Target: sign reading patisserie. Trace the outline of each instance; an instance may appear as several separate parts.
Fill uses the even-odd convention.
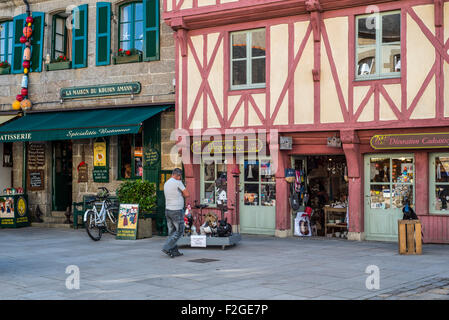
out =
[[[449,148],[449,133],[420,133],[418,134],[394,134],[376,135],[372,137],[370,141],[370,145],[375,149],[405,149],[428,148]]]

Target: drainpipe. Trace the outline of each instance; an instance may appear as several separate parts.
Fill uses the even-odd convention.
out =
[[[27,8],[27,16],[30,16],[31,14],[30,6],[28,2],[28,0],[23,0],[23,1],[25,4]]]

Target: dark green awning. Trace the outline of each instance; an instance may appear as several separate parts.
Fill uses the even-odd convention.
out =
[[[151,106],[146,107],[140,107],[74,111],[47,112],[39,113],[30,113],[20,118],[10,122],[0,127],[0,142],[27,141],[41,141],[64,140],[92,138],[104,136],[108,136],[137,133],[143,121],[165,110],[170,106]]]

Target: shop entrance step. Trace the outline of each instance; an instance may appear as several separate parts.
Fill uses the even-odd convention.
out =
[[[71,228],[71,224],[53,223],[44,222],[42,223],[32,222],[31,227],[49,228],[62,228],[66,229]]]

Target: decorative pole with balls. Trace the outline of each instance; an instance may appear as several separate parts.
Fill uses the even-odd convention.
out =
[[[23,0],[27,7],[27,16],[25,25],[23,29],[23,35],[20,39],[20,43],[25,44],[25,48],[23,54],[23,70],[24,74],[22,78],[21,87],[21,92],[16,96],[16,100],[13,102],[12,107],[14,110],[18,110],[22,109],[24,111],[31,109],[32,104],[28,97],[29,93],[28,90],[30,67],[31,69],[31,39],[33,31],[32,27],[34,20],[32,17],[29,4],[27,0]]]

